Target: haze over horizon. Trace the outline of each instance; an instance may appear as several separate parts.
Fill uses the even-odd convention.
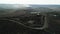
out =
[[[28,4],[0,4],[0,8],[9,8],[7,9],[11,8],[15,9],[13,8],[21,8],[32,7],[44,7],[55,8],[60,8],[60,5],[40,5]]]

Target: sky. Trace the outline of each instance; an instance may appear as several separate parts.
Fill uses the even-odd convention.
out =
[[[22,6],[27,7],[31,7],[30,4],[34,4],[43,5],[60,5],[60,0],[0,0],[0,4],[24,4],[22,5],[21,5],[17,6],[19,5],[14,5],[14,7],[24,7]]]
[[[0,0],[0,4],[26,4],[24,5],[29,4],[43,4],[41,5],[46,4],[60,4],[60,0]]]

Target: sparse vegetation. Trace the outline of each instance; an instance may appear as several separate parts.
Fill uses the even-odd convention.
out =
[[[29,18],[30,14],[33,14],[31,12],[41,13],[41,14],[47,14],[49,20],[49,25],[48,24],[50,31],[52,31],[52,32],[54,31],[54,32],[57,32],[58,30],[59,29],[60,32],[59,26],[60,27],[60,24],[59,24],[60,23],[60,10],[57,10],[58,8],[55,10],[53,7],[48,7],[46,6],[46,7],[36,7],[34,8],[34,7],[27,7],[24,9],[19,8],[19,9],[5,9],[5,8],[0,8],[0,23],[1,25],[0,26],[2,27],[0,28],[0,32],[4,32],[5,34],[8,31],[10,34],[14,33],[13,34],[16,34],[16,32],[22,33],[21,34],[24,34],[27,33],[28,30],[28,33],[32,33],[33,32],[34,34],[36,34],[37,32],[39,32],[38,30],[37,31],[36,30],[33,30],[31,29],[29,30],[28,28],[22,26],[16,23],[10,22],[8,20],[5,21],[5,20],[4,21],[2,19],[6,19],[7,18],[7,19],[10,19],[10,18],[19,18],[19,19],[22,18],[24,22],[24,18],[23,18],[24,16],[28,16]],[[44,31],[41,31],[45,33]],[[25,20],[27,19],[25,18]],[[58,28],[56,29],[56,27]],[[24,31],[26,31],[25,33]],[[57,21],[59,21],[57,22]],[[7,22],[5,23],[5,22]],[[6,28],[4,29],[4,28]],[[25,29],[27,29],[25,30]],[[35,14],[34,14],[35,15]],[[23,16],[23,17],[22,16]],[[17,19],[16,19],[17,20]],[[56,27],[55,27],[56,26]],[[58,26],[58,27],[57,26]],[[55,28],[55,29],[54,29]],[[10,29],[11,29],[11,30]],[[40,32],[41,33],[41,32]]]

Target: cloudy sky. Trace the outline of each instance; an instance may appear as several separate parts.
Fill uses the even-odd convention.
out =
[[[0,4],[24,4],[22,5],[14,5],[14,7],[19,7],[17,8],[24,7],[32,7],[28,4],[34,4],[43,5],[47,5],[51,4],[51,5],[55,4],[56,5],[60,5],[60,0],[0,0]],[[8,5],[8,7],[9,7],[9,6]]]
[[[0,4],[60,4],[60,0],[0,0]]]

